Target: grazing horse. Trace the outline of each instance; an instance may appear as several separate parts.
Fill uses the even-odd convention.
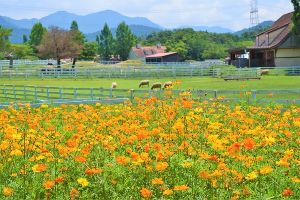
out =
[[[154,83],[151,88],[151,90],[157,89],[161,89],[162,88],[162,84],[160,83]]]
[[[271,70],[266,69],[265,70],[261,70],[261,75],[268,75],[270,71]]]
[[[168,87],[172,87],[173,85],[173,84],[170,80],[169,82],[165,82],[163,86],[163,89],[167,89]]]
[[[117,87],[117,83],[115,82],[113,82],[111,86],[111,88],[116,89]]]
[[[139,87],[140,88],[143,86],[148,86],[149,88],[150,81],[148,80],[144,80],[140,82]]]

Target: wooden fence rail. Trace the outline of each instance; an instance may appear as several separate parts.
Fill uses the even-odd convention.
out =
[[[198,99],[206,99],[225,98],[234,101],[243,101],[241,100],[260,102],[258,101],[267,102],[265,101],[274,102],[278,101],[283,102],[300,102],[300,89],[282,90],[253,90],[249,91],[243,90],[192,90],[188,91],[182,90],[171,90],[171,93],[166,91],[160,90],[155,91],[149,90],[118,89],[94,88],[75,88],[53,87],[36,86],[6,85],[0,85],[0,99],[2,102],[7,101],[33,101],[35,102],[51,100],[72,100],[81,99],[96,100],[108,98],[112,99],[125,98],[132,100],[136,97],[143,98],[148,98],[154,96],[161,98],[175,98],[179,96],[184,92],[188,92],[191,98]]]

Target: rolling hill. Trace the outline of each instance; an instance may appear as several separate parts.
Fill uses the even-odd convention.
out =
[[[145,37],[149,34],[153,32],[158,31],[162,29],[162,27],[146,18],[142,17],[130,17],[126,16],[114,11],[108,10],[99,12],[90,14],[82,16],[67,12],[63,11],[56,12],[40,19],[25,19],[17,20],[4,16],[0,16],[0,25],[3,25],[4,27],[13,29],[13,33],[10,38],[11,42],[16,43],[21,43],[23,34],[28,35],[32,27],[35,23],[40,22],[46,27],[57,26],[65,29],[69,29],[72,21],[76,20],[78,24],[81,31],[86,34],[88,39],[95,40],[94,37],[103,27],[106,22],[111,28],[114,33],[114,29],[123,21],[129,25],[134,34],[139,37]]]

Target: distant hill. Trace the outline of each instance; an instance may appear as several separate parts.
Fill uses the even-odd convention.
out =
[[[29,35],[32,27],[35,23],[40,22],[46,27],[55,26],[66,29],[69,29],[73,20],[76,20],[78,24],[81,31],[86,35],[89,40],[94,41],[97,33],[102,29],[105,23],[107,23],[114,33],[114,29],[123,21],[128,24],[135,35],[139,37],[145,37],[150,33],[159,31],[163,28],[146,18],[142,17],[128,17],[114,11],[107,10],[82,16],[67,12],[63,11],[56,12],[40,19],[25,19],[17,20],[4,16],[0,16],[0,24],[7,28],[11,28],[14,30],[10,38],[11,42],[16,43],[21,43],[22,41],[23,34]]]
[[[37,22],[41,22],[45,27],[56,26],[66,29],[69,29],[73,20],[77,20],[80,30],[84,33],[92,33],[98,31],[103,28],[104,24],[107,23],[111,27],[117,27],[119,23],[124,22],[129,25],[139,25],[161,29],[161,27],[148,19],[143,17],[128,17],[117,12],[109,10],[105,10],[107,11],[103,11],[82,16],[67,12],[63,11],[59,11],[49,15],[40,19],[26,19],[16,20],[11,18],[5,17],[0,17],[1,18],[8,22],[16,27],[26,29],[31,29],[33,25]]]
[[[184,26],[180,28],[191,28],[195,30],[196,31],[206,31],[212,33],[230,33],[234,32],[230,29],[222,27],[216,26]]]
[[[249,28],[243,29],[234,33],[235,35],[240,36],[244,33],[249,32],[258,32],[262,30],[264,30],[270,27],[274,24],[274,21],[265,21],[256,26]]]
[[[138,25],[129,25],[129,27],[134,35],[141,38],[145,38],[149,35],[154,32],[158,32],[162,30],[162,29],[155,28],[146,26]],[[90,41],[94,41],[96,40],[96,36],[100,34],[100,31],[97,31],[97,32],[86,34],[85,35],[87,40]],[[112,28],[111,30],[114,36],[115,36],[117,28]]]
[[[10,37],[10,41],[13,43],[22,43],[23,41],[23,36],[24,34],[28,36],[30,33],[30,29],[26,29],[17,27],[14,23],[14,21],[10,20],[10,18],[0,16],[0,25],[4,26],[3,27],[12,29],[13,31]]]

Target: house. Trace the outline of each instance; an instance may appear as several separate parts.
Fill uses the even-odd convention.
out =
[[[300,66],[300,42],[291,31],[293,23],[292,20],[293,12],[284,15],[277,20],[271,28],[257,35],[256,40],[255,46],[246,49],[249,53],[249,67],[279,67]]]
[[[155,46],[142,46],[138,44],[134,47],[131,50],[129,54],[129,59],[132,60],[141,60],[144,62],[149,62],[153,63],[162,62],[179,62],[180,59],[178,53],[174,52],[166,52],[166,47],[159,44]]]

